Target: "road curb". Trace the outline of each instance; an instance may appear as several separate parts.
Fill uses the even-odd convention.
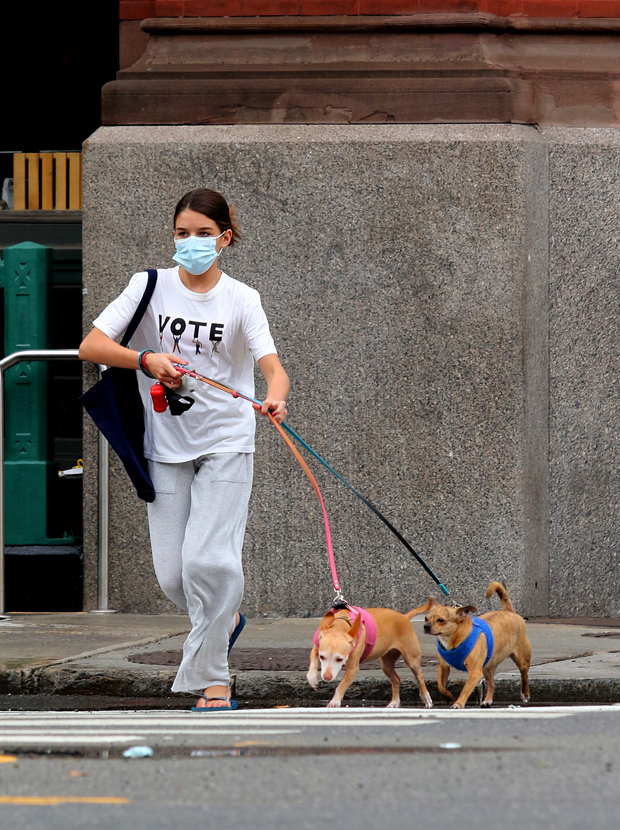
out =
[[[145,671],[126,669],[96,669],[73,668],[63,665],[21,670],[0,671],[0,694],[29,695],[95,696],[168,698],[176,669],[166,669]],[[321,684],[316,692],[309,687],[304,672],[270,672],[248,671],[235,673],[232,678],[233,692],[238,700],[257,705],[292,704],[305,705],[330,700],[335,684]],[[569,678],[534,678],[530,680],[531,703],[620,703],[620,678],[573,679]],[[359,703],[368,701],[387,702],[390,698],[390,688],[385,678],[378,673],[361,674],[348,691],[345,700]],[[496,684],[495,701],[519,704],[519,678],[499,678]],[[414,681],[404,677],[401,682],[401,700],[407,703],[419,703],[419,693]],[[427,686],[434,701],[443,702],[435,681],[428,681]],[[461,684],[455,682],[449,685],[453,692],[458,690]]]
[[[160,670],[145,672],[117,669],[98,670],[51,666],[41,668],[2,672],[0,676],[0,693],[15,695],[89,695],[123,697],[169,697],[172,683],[176,674],[175,670]]]
[[[304,672],[245,672],[236,675],[235,692],[238,699],[255,702],[268,701],[307,703],[330,700],[335,684],[321,684],[316,692],[308,686]],[[620,678],[574,679],[563,678],[559,679],[530,679],[531,703],[576,703],[580,702],[613,703],[620,702]],[[369,701],[388,702],[391,696],[390,687],[384,677],[359,677],[346,693],[346,700],[360,702]],[[494,700],[498,702],[520,704],[520,678],[501,678],[496,681]],[[409,703],[420,703],[419,692],[414,680],[403,679],[400,688],[401,701]],[[443,703],[444,699],[438,692],[436,680],[425,682],[434,702]],[[462,686],[462,682],[449,683],[450,690],[456,695]]]

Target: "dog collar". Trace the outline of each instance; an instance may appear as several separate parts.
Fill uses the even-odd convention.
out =
[[[437,643],[438,652],[445,662],[455,669],[466,672],[467,668],[463,662],[469,655],[473,649],[480,635],[484,634],[487,644],[487,655],[484,665],[485,667],[491,658],[494,647],[494,638],[490,627],[484,619],[476,617],[472,617],[472,631],[464,641],[454,649],[444,649],[438,638]]]

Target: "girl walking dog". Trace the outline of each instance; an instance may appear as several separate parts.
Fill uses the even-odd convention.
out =
[[[258,292],[224,273],[218,268],[221,253],[241,239],[233,211],[219,192],[200,188],[183,195],[174,213],[175,268],[163,269],[150,276],[145,272],[134,274],[124,292],[100,314],[79,348],[81,359],[121,369],[142,370],[137,380],[144,411],[144,452],[156,497],[147,507],[155,574],[164,593],[191,618],[192,629],[184,645],[183,659],[171,690],[200,694],[195,711],[236,708],[236,702],[230,699],[228,653],[246,621],[239,613],[243,592],[242,549],[253,471],[255,415],[248,403],[206,384],[199,384],[176,370],[174,363],[187,365],[220,383],[254,397],[254,360],[258,363],[268,385],[262,413],[269,409],[280,424],[285,419],[289,380],[278,358]],[[154,292],[139,324],[126,346],[116,342],[127,330],[148,290]],[[154,411],[150,389],[156,381],[169,390],[166,394],[171,408]]]

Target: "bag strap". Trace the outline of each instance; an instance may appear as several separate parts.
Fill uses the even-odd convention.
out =
[[[153,269],[148,269],[148,281],[144,293],[136,310],[127,328],[120,345],[126,347],[133,336],[143,317],[149,304],[156,286],[158,274],[157,270]]]

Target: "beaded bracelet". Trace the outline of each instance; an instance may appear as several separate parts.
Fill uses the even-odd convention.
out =
[[[143,374],[152,379],[155,379],[155,377],[146,367],[144,360],[145,355],[150,353],[154,353],[153,350],[147,349],[143,349],[139,354],[138,361],[138,365]]]

